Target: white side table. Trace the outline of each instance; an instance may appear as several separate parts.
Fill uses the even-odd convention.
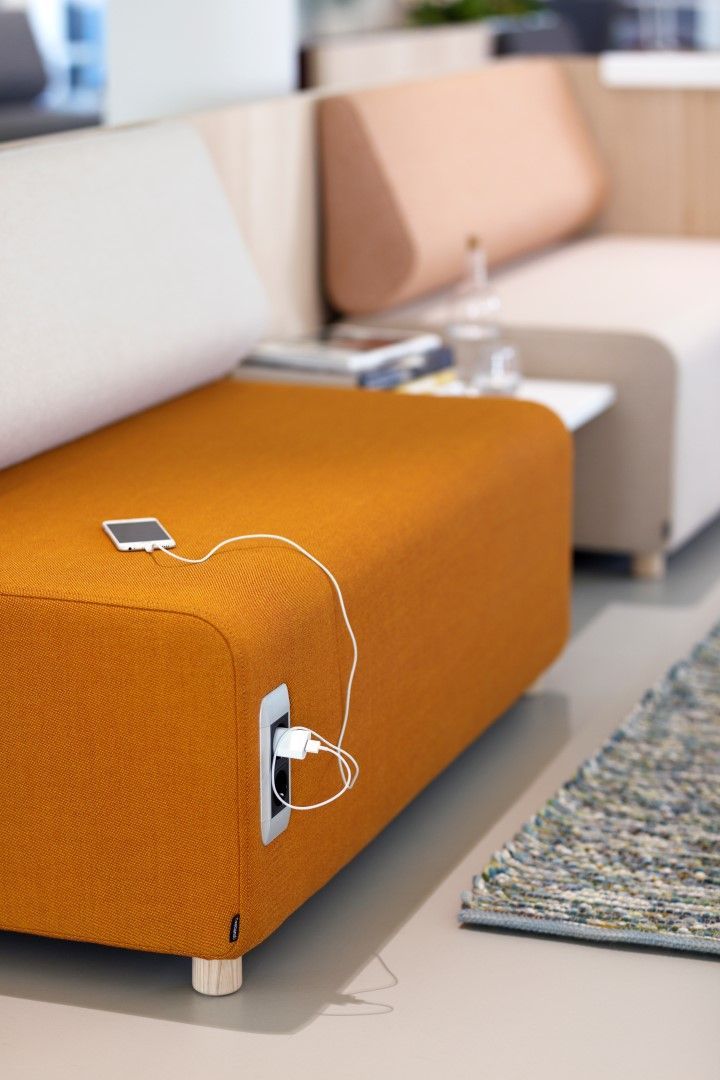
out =
[[[512,397],[517,400],[534,402],[545,406],[557,414],[569,431],[574,432],[610,408],[616,400],[616,390],[612,384],[568,380],[564,381],[528,378],[523,380],[518,390]],[[463,384],[456,379],[440,375],[417,380],[402,387],[399,392],[407,394],[430,394],[436,396],[467,396],[467,391]]]

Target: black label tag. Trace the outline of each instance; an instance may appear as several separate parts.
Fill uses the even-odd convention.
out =
[[[240,918],[240,914],[235,914],[232,919],[230,929],[229,940],[232,944],[237,941],[239,934]]]

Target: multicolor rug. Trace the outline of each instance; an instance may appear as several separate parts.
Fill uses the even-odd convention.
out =
[[[673,667],[662,682],[649,691],[616,733],[503,849],[495,854],[483,873],[474,878],[472,891],[463,895],[462,923],[617,943],[625,943],[707,953],[720,953],[720,624],[686,659]]]

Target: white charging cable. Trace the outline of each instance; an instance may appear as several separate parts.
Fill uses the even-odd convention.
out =
[[[336,578],[326,565],[295,541],[278,534],[257,533],[235,536],[221,541],[202,557],[196,558],[184,557],[165,547],[153,548],[182,563],[194,565],[205,563],[223,548],[231,544],[248,541],[271,540],[286,544],[307,558],[328,577],[336,593],[345,626],[352,645],[353,656],[346,688],[343,717],[337,743],[333,743],[310,729],[301,727],[293,727],[282,729],[276,733],[271,766],[271,781],[274,794],[281,803],[292,810],[311,810],[320,808],[333,802],[354,786],[360,772],[358,761],[342,746],[349,718],[353,684],[358,661],[358,649],[356,637],[348,616],[342,591]],[[308,753],[331,753],[337,759],[343,786],[334,794],[325,800],[312,804],[294,804],[287,801],[277,792],[275,782],[275,766],[278,756],[302,760]]]

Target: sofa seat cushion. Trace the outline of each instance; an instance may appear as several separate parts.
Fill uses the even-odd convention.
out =
[[[616,407],[578,434],[576,445],[575,541],[579,547],[627,552],[677,548],[720,512],[720,479],[708,463],[720,459],[720,320],[716,283],[720,276],[720,240],[606,236],[591,238],[553,249],[498,271],[494,279],[503,303],[503,318],[521,348],[525,373],[541,377],[580,378],[613,382],[619,391]],[[449,292],[441,292],[379,316],[374,321],[395,325],[442,327],[447,321]]]
[[[657,337],[674,352],[680,365],[691,364],[698,346],[720,330],[715,284],[720,272],[720,240],[614,236],[594,237],[564,246],[497,272],[495,280],[502,298],[504,322],[538,327],[640,333]]]
[[[207,958],[241,954],[258,942],[349,859],[548,665],[565,639],[568,613],[569,455],[567,434],[550,412],[525,403],[433,401],[359,392],[256,386],[224,380],[0,473],[0,615],[3,631],[0,713],[3,718],[3,778],[0,795],[0,927]],[[221,539],[244,532],[274,532],[296,540],[325,562],[341,583],[361,656],[346,743],[363,767],[356,789],[322,812],[292,814],[288,830],[264,848],[259,823],[258,714],[260,699],[283,681],[289,688],[294,720],[337,738],[350,650],[330,584],[319,570],[293,550],[263,541],[225,550],[203,566],[182,566],[161,553],[119,553],[100,529],[102,519],[156,515],[171,532],[182,555],[202,555]],[[294,769],[294,798],[312,802],[337,786],[337,766],[314,759]],[[231,920],[240,912],[240,936],[229,942]]]

